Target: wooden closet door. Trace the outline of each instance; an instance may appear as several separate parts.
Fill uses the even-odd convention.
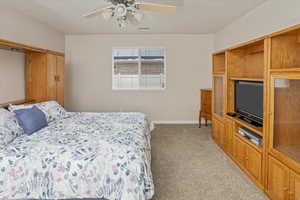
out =
[[[26,98],[29,100],[35,100],[36,102],[40,102],[48,100],[47,99],[47,58],[46,54],[42,53],[27,53],[26,62]]]
[[[57,95],[56,99],[60,105],[61,104],[63,107],[64,103],[64,69],[65,61],[63,56],[55,56],[57,57],[56,61],[57,59]]]
[[[48,54],[47,57],[47,84],[48,86],[47,91],[47,95],[48,99],[46,100],[57,100],[57,85],[56,81],[57,67],[57,62],[56,55],[50,54]]]

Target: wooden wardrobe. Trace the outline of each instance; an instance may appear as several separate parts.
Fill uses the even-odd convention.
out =
[[[33,99],[37,102],[47,101],[52,100],[58,101],[62,105],[64,105],[64,56],[62,55],[51,53],[43,53],[31,52],[27,54],[26,67],[26,93],[27,99]]]
[[[0,102],[0,105],[3,106],[11,104],[32,103],[36,103],[45,101],[54,100],[64,106],[64,53],[54,51],[46,49],[39,48],[27,45],[6,40],[0,39],[0,46],[8,50],[16,50],[24,53],[26,58],[25,67],[25,99],[16,100],[12,102]]]

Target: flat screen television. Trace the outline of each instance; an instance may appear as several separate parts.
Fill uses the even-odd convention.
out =
[[[263,124],[263,82],[237,81],[235,83],[235,111],[240,115],[241,119],[242,119],[254,125],[258,126],[262,126]]]

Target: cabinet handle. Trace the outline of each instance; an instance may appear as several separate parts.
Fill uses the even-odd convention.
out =
[[[54,80],[58,82],[59,80],[60,82],[60,77],[56,75],[55,77],[54,75]]]

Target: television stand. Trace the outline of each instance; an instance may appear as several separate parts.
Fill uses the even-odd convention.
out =
[[[262,125],[245,117],[241,116],[239,116],[239,119],[244,121],[254,126],[258,127],[262,127]]]

